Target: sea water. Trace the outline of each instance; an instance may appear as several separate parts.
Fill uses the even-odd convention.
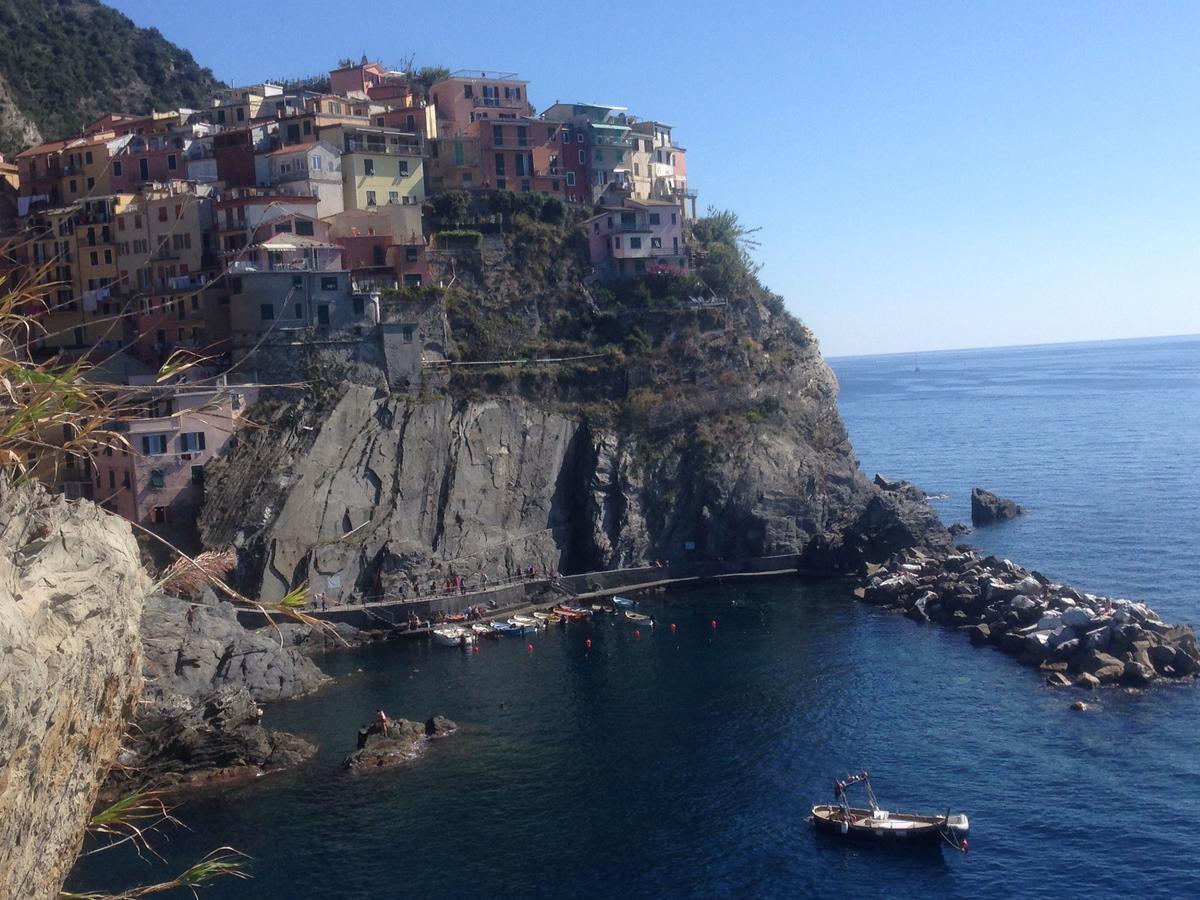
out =
[[[231,845],[251,855],[253,881],[220,881],[203,896],[259,898],[518,897],[894,897],[1200,897],[1194,822],[1200,820],[1200,687],[1170,685],[1140,694],[1107,689],[1088,713],[1068,709],[1077,692],[1046,689],[1036,673],[955,634],[853,602],[846,583],[788,580],[670,593],[644,603],[659,624],[652,629],[611,618],[481,645],[478,654],[415,642],[382,645],[326,656],[319,663],[339,680],[313,696],[270,706],[266,724],[308,736],[322,746],[318,758],[298,769],[239,785],[193,792],[175,814],[191,828],[154,842],[164,859],[144,862],[120,850],[88,858],[72,876],[71,888],[114,888],[161,879],[218,846]],[[1148,599],[1169,619],[1196,620],[1200,490],[1194,470],[1200,439],[1200,342],[1181,340],[836,360],[844,415],[865,469],[914,480],[936,495],[945,521],[968,518],[970,486],[987,486],[1030,507],[1028,516],[971,535],[976,545],[1087,588]],[[830,802],[832,779],[867,768],[885,808],[970,815],[970,853],[850,847],[812,831],[805,818],[812,803]],[[338,768],[362,724],[381,706],[394,716],[448,715],[461,729],[405,768],[350,776]]]

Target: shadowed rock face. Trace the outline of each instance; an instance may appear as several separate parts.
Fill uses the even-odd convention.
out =
[[[128,524],[87,502],[69,502],[34,485],[15,488],[0,480],[0,894],[7,898],[55,898],[81,846],[85,826],[105,773],[116,755],[124,729],[141,686],[142,655],[137,626],[149,584]]]

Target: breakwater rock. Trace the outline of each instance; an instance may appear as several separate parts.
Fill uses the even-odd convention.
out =
[[[991,524],[1021,515],[1025,512],[1024,508],[1015,502],[977,487],[972,489],[971,498],[971,514],[972,524],[977,526]]]
[[[389,723],[386,733],[380,725],[374,723],[361,729],[358,734],[358,745],[356,750],[347,756],[343,762],[343,767],[352,771],[380,768],[387,768],[401,765],[419,756],[429,741],[448,736],[457,730],[457,724],[441,716],[434,716],[423,724],[403,719],[396,720]]]
[[[1141,687],[1159,679],[1191,678],[1200,673],[1200,649],[1191,626],[1165,624],[1144,602],[1098,597],[1051,581],[1039,573],[992,556],[982,558],[972,551],[933,555],[912,549],[895,554],[886,565],[872,574],[855,593],[866,602],[901,611],[910,618],[960,628],[974,644],[991,644],[1048,673],[1048,683],[1089,687],[1118,684]]]
[[[142,568],[130,525],[86,501],[73,502],[48,493],[36,483],[14,486],[0,475],[0,898],[56,898],[83,840],[86,824],[106,771],[115,758],[141,686],[142,653],[138,633],[139,615],[151,582]]]

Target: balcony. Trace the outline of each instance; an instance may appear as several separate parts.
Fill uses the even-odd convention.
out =
[[[619,137],[604,135],[593,135],[593,146],[610,147],[630,148],[634,145],[632,138],[626,137]]]
[[[382,155],[418,156],[422,154],[421,146],[419,141],[410,143],[392,144],[373,141],[362,141],[348,138],[345,142],[345,152],[350,153],[364,153]]]

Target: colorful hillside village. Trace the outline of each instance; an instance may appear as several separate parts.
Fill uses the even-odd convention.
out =
[[[240,418],[261,383],[279,380],[270,349],[312,342],[356,341],[376,347],[392,388],[411,385],[440,345],[435,332],[445,317],[381,304],[381,295],[447,282],[442,252],[454,235],[439,238],[428,201],[446,193],[544,195],[583,211],[593,279],[689,271],[685,223],[696,216],[696,195],[688,186],[685,148],[675,145],[671,126],[607,104],[554,102],[537,115],[526,82],[510,72],[458,71],[433,81],[364,59],[331,72],[319,91],[267,83],[217,90],[203,109],[106,114],[75,135],[31,147],[0,163],[0,272],[8,284],[38,284],[43,295],[31,356],[88,359],[97,380],[146,388],[145,416],[122,423],[129,449],[112,449],[85,464],[68,457],[50,480],[69,497],[87,497],[149,528],[194,522],[202,500],[205,466],[236,442]],[[166,384],[159,368],[182,350],[202,354],[207,363]]]

